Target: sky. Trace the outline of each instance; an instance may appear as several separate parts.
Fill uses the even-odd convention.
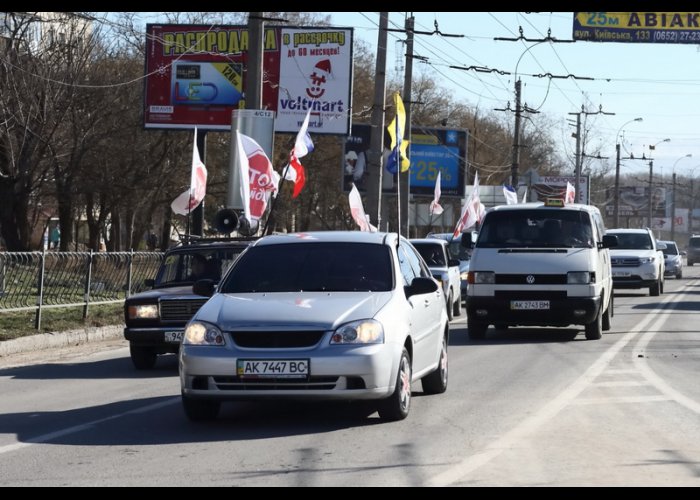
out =
[[[673,170],[679,175],[700,176],[700,52],[700,45],[668,43],[604,42],[542,43],[523,41],[497,41],[493,38],[518,38],[522,28],[522,36],[531,40],[540,40],[548,36],[561,40],[572,40],[573,12],[510,13],[506,12],[415,12],[415,30],[465,36],[415,35],[414,54],[428,58],[425,63],[414,60],[414,73],[425,72],[454,92],[454,98],[489,113],[498,108],[514,108],[514,90],[515,74],[522,80],[522,103],[543,113],[555,124],[550,132],[563,155],[574,158],[576,141],[571,135],[575,130],[576,113],[583,111],[593,113],[601,111],[614,114],[581,115],[582,122],[589,131],[589,143],[583,152],[592,155],[599,149],[606,162],[614,168],[616,140],[621,143],[622,157],[653,157],[653,174],[670,177]],[[332,25],[355,28],[354,36],[367,42],[376,50],[379,19],[379,12],[352,13],[330,13]],[[403,80],[403,70],[397,71],[397,65],[402,64],[404,33],[389,32],[387,55],[387,75]],[[648,176],[649,161],[622,159],[620,175]],[[404,28],[406,13],[392,12],[389,17],[389,28]],[[493,72],[463,71],[448,66],[477,66],[498,70]],[[587,79],[535,77],[549,73],[556,76],[574,75]]]

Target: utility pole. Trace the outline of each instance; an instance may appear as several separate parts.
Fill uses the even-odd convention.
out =
[[[581,112],[570,112],[569,115],[577,115],[576,132],[576,147],[575,170],[575,179],[576,201],[580,203],[581,199],[580,179],[582,171],[583,156],[585,156],[582,150],[584,149],[585,143],[583,143],[583,138],[581,134],[581,115],[595,115],[599,114],[612,115],[616,114],[611,112],[606,112],[602,110],[602,105],[599,106],[599,110],[595,112],[590,112],[584,111],[584,106],[581,105]]]
[[[249,48],[247,52],[245,103],[246,109],[256,110],[262,108],[262,87],[263,53],[263,45],[264,25],[262,12],[249,12],[248,24],[249,42]]]
[[[671,240],[675,242],[675,220],[676,198],[676,175],[675,170],[672,174],[672,193],[671,224]]]
[[[650,159],[649,164],[649,193],[648,206],[649,204],[648,213],[648,220],[647,227],[652,228],[653,206],[653,159]]]
[[[576,130],[576,136],[575,171],[575,201],[580,203],[581,199],[580,186],[581,164],[581,113],[576,113],[577,117]]]
[[[546,37],[541,39],[531,39],[524,36],[522,27],[520,27],[520,35],[516,38],[511,38],[497,37],[493,40],[500,41],[515,41],[536,42],[529,46],[521,55],[516,64],[514,73],[515,87],[515,121],[513,145],[511,173],[511,185],[517,189],[518,183],[520,156],[520,123],[522,111],[533,113],[538,111],[527,108],[521,109],[521,81],[518,77],[518,66],[523,56],[533,48],[541,43],[547,42],[554,43],[570,43],[574,40],[558,40],[551,36],[551,28],[548,32]],[[575,75],[567,75],[567,77],[571,76],[576,79],[586,79],[593,80],[589,77],[578,77]],[[477,67],[473,67],[478,71],[484,71]],[[511,111],[508,109],[501,109],[498,111]],[[456,68],[459,69],[470,69],[468,68]],[[549,76],[555,78],[559,76]]]
[[[403,100],[405,111],[405,124],[404,139],[410,141],[411,135],[411,109],[412,79],[413,46],[414,40],[414,18],[412,15],[406,19],[405,28],[407,34],[406,47],[406,67],[404,77],[403,96]],[[399,179],[400,215],[399,225],[401,234],[409,238],[410,219],[409,214],[410,178],[410,169],[403,174],[399,164],[397,175]],[[410,159],[410,150],[408,156]]]
[[[411,107],[413,103],[411,99],[412,93],[412,63],[414,56],[413,51],[414,35],[437,35],[441,37],[464,37],[464,34],[452,34],[444,33],[439,30],[437,19],[434,23],[435,28],[433,32],[415,30],[415,17],[411,14],[405,21],[404,29],[387,28],[387,31],[406,33],[406,61],[403,92],[402,98],[405,112],[405,121],[404,140],[411,140]],[[398,207],[398,227],[401,234],[410,237],[409,199],[410,195],[410,170],[403,174],[399,165],[397,175],[398,185],[397,194],[399,198]],[[427,61],[427,58],[420,56],[420,60]],[[411,159],[409,142],[408,158]]]
[[[616,145],[616,166],[614,188],[614,206],[613,223],[613,227],[618,228],[619,226],[619,188],[620,166],[620,145],[618,142]]]
[[[511,186],[517,190],[518,182],[520,155],[520,146],[519,142],[520,134],[521,106],[521,81],[519,78],[515,83],[515,117],[514,134],[511,171]]]
[[[380,12],[380,19],[377,45],[378,49],[375,70],[375,84],[373,106],[371,116],[371,127],[370,148],[368,152],[368,159],[367,213],[370,218],[370,222],[376,222],[377,227],[381,229],[382,173],[383,168],[382,161],[385,113],[384,111],[386,84],[386,49],[388,34],[387,30],[388,24],[388,12]]]

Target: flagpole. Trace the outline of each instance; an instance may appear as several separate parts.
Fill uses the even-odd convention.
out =
[[[401,235],[401,215],[400,192],[400,184],[401,162],[401,154],[400,156],[401,142],[404,137],[399,137],[399,133],[404,133],[399,130],[399,125],[398,108],[397,110],[397,115],[395,119],[396,125],[396,171],[397,205],[397,234]]]
[[[279,196],[281,196],[281,190],[278,184],[277,195],[273,197],[269,212],[268,213],[262,233],[263,236],[267,234],[268,225],[273,214],[274,209],[276,205],[276,201]],[[280,185],[284,179],[285,180],[288,171],[290,167],[289,161],[284,169],[280,181]]]

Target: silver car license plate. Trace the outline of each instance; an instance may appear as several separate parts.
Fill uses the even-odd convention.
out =
[[[310,363],[308,359],[237,359],[237,375],[242,378],[306,378],[309,374]]]

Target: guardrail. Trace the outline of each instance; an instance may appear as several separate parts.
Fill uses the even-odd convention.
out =
[[[147,289],[144,280],[154,277],[165,253],[158,252],[70,252],[45,251],[41,252],[0,252],[0,312],[35,310],[35,328],[40,330],[42,309],[83,306],[83,319],[87,318],[90,305],[122,302],[130,295]]]

